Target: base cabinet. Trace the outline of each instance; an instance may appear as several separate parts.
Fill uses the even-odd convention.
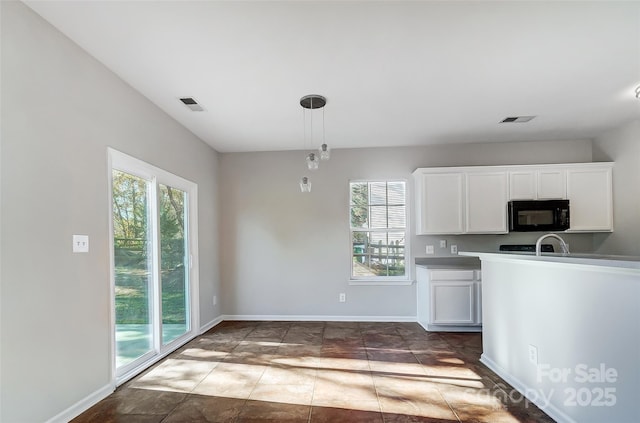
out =
[[[475,268],[442,268],[434,269],[426,267],[417,266],[418,302],[417,306],[419,323],[428,331],[481,331],[481,287],[480,270]]]

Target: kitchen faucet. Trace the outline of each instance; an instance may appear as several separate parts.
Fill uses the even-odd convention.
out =
[[[565,241],[558,235],[553,233],[548,233],[550,234],[541,235],[543,236],[539,237],[536,243],[536,256],[540,256],[541,255],[541,251],[542,241],[546,238],[550,237],[555,238],[559,240],[563,254],[568,255],[569,253],[569,249]]]

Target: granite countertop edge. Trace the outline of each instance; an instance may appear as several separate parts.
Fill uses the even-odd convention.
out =
[[[481,264],[479,257],[461,256],[436,256],[432,257],[415,257],[415,266],[431,268],[444,268],[448,267],[463,268],[468,268],[479,269]]]

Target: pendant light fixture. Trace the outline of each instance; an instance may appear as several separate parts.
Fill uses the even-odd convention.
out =
[[[329,160],[330,156],[330,151],[325,141],[324,126],[324,107],[327,101],[325,97],[320,95],[312,94],[304,96],[300,100],[300,104],[303,108],[304,139],[306,148],[307,119],[306,118],[307,109],[309,112],[309,144],[313,149],[313,111],[316,109],[322,109],[322,143],[316,152],[312,152],[308,153],[305,159],[307,169],[313,171],[318,169],[320,160]],[[300,181],[300,187],[302,192],[310,192],[311,188],[311,183],[308,177],[304,176]]]
[[[306,158],[306,160],[307,166],[309,170],[317,170],[319,167],[319,159],[317,158],[315,153],[309,153]]]
[[[301,178],[300,182],[299,186],[300,185],[301,192],[311,192],[311,183],[308,178],[308,177],[305,176]]]
[[[322,109],[322,144],[318,150],[318,154],[312,152],[307,155],[306,159],[309,170],[314,170],[318,168],[318,164],[320,160],[329,160],[329,149],[325,141],[324,126],[324,107],[327,101],[324,96],[312,94],[313,95],[306,95],[300,99],[300,105],[304,108],[303,113],[307,114],[307,110],[309,111],[310,141],[311,146],[313,149],[313,111],[316,109]],[[305,120],[305,134],[306,132],[306,118]]]
[[[325,160],[325,161],[330,159],[330,151],[326,143],[323,143],[319,149],[320,157],[321,160]]]

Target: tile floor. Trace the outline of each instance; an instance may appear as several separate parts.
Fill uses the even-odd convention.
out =
[[[481,335],[468,333],[429,333],[414,323],[299,322],[224,322],[193,340],[145,372],[120,387],[111,395],[75,419],[73,423],[88,422],[252,422],[256,421],[287,422],[479,422],[554,422],[478,361],[481,351]]]

